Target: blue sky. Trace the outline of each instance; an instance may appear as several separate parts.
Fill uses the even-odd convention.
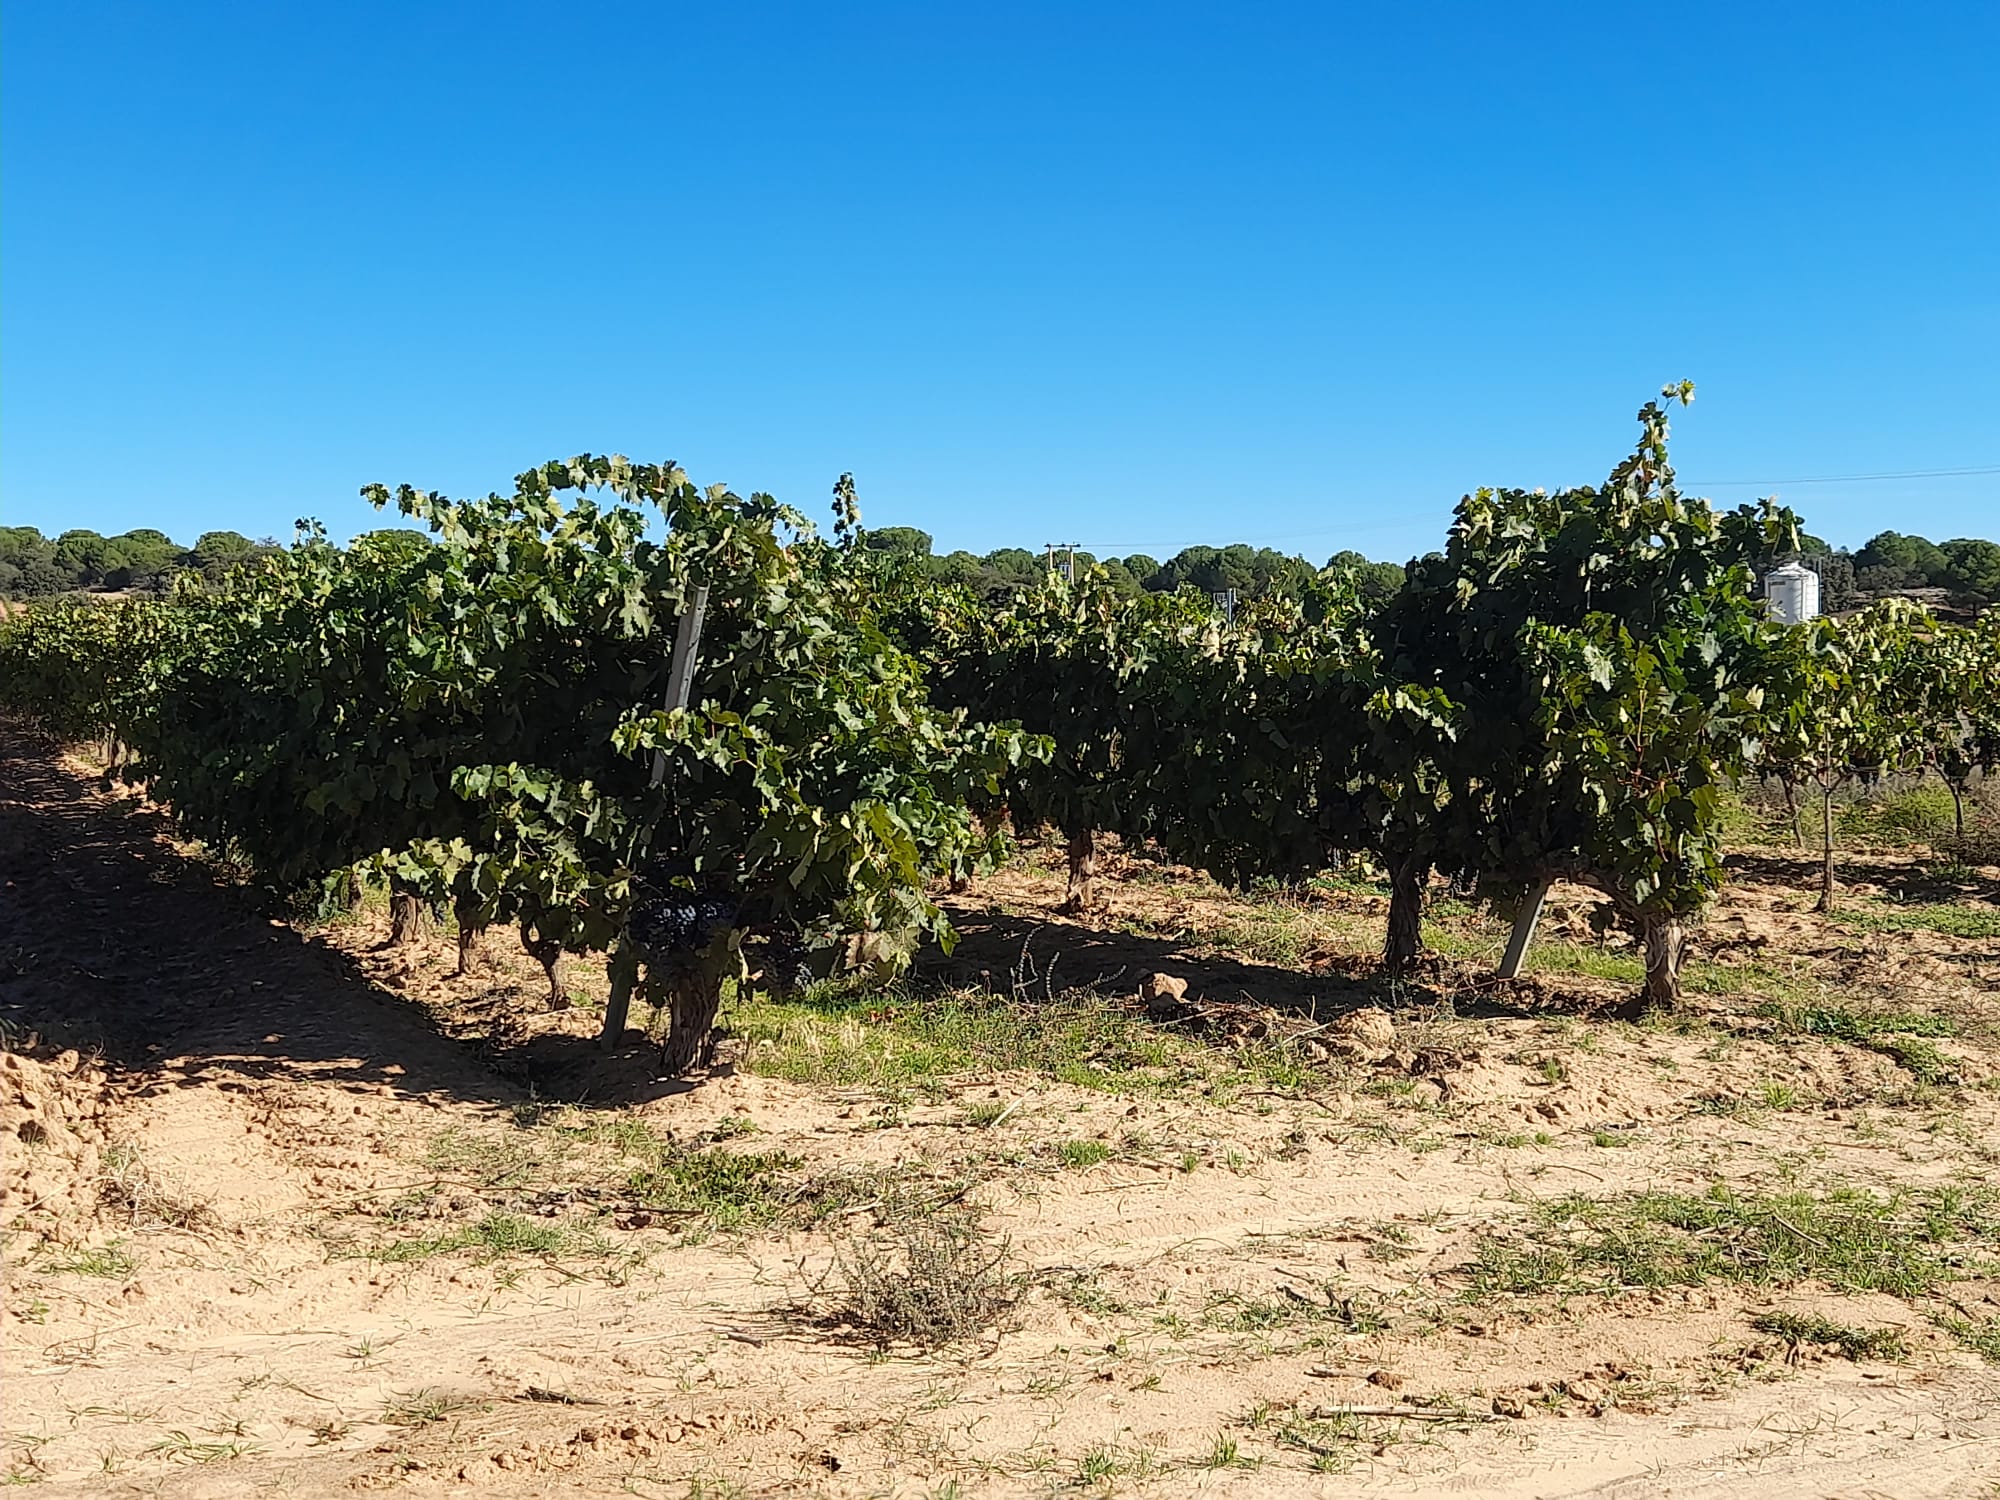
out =
[[[1250,539],[1321,558],[1342,546],[1397,559],[1436,545],[1456,498],[1474,485],[1595,482],[1629,445],[1634,410],[1664,379],[1695,378],[1700,398],[1675,424],[1683,478],[1730,503],[1774,489],[1836,543],[1883,529],[2000,536],[2000,472],[1825,485],[1800,479],[2000,466],[2000,135],[1991,86],[2000,4],[1122,5],[117,5],[23,1],[0,22],[0,523],[288,534],[294,516],[319,516],[342,535],[375,523],[354,491],[371,479],[482,494],[533,463],[587,449],[679,461],[699,480],[769,490],[821,517],[835,476],[854,471],[869,523],[921,525],[945,548],[1074,541],[1120,553]]]

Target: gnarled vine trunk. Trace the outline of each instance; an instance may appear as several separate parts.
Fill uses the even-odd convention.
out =
[[[1422,946],[1421,929],[1425,889],[1431,869],[1429,861],[1413,855],[1390,859],[1391,901],[1384,947],[1384,965],[1392,975],[1400,976],[1407,973],[1414,964]]]
[[[391,884],[390,907],[391,929],[388,944],[393,947],[404,947],[414,945],[430,930],[432,924],[429,907],[416,893],[392,879]]]
[[[520,939],[523,949],[540,963],[544,969],[549,985],[549,1004],[551,1010],[568,1009],[569,1001],[562,988],[560,976],[560,966],[563,949],[561,940],[539,936],[525,922],[520,929]]]
[[[714,1029],[723,987],[723,966],[712,949],[675,969],[668,986],[670,1027],[662,1050],[662,1070],[667,1076],[680,1077],[711,1062],[716,1044]]]
[[[457,932],[457,963],[455,974],[462,976],[470,972],[475,958],[479,953],[485,928],[479,919],[479,906],[476,900],[460,897],[455,899],[453,909]]]
[[[1096,851],[1094,833],[1087,828],[1080,830],[1072,829],[1068,836],[1068,883],[1066,899],[1061,909],[1066,912],[1081,913],[1091,909],[1095,900]]]
[[[1648,1010],[1669,1011],[1678,1007],[1680,996],[1680,970],[1686,947],[1686,931],[1678,915],[1652,915],[1641,919],[1641,934],[1645,966],[1644,1001]]]

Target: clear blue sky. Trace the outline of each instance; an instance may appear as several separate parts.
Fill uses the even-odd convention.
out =
[[[533,463],[587,449],[682,462],[699,481],[770,490],[821,518],[836,474],[855,472],[868,523],[921,525],[946,549],[1075,540],[1117,553],[1248,539],[1322,557],[1343,545],[1396,559],[1436,545],[1457,496],[1476,485],[1595,482],[1630,443],[1632,411],[1665,379],[1695,378],[1700,399],[1675,425],[1682,476],[1731,503],[1773,488],[1836,543],[1881,529],[2000,536],[2000,474],[1806,486],[1800,478],[2000,465],[1999,4],[1364,5],[887,5],[131,4],[14,0],[0,29],[0,523],[287,534],[294,516],[317,515],[343,535],[376,523],[354,491],[370,479],[482,494]]]

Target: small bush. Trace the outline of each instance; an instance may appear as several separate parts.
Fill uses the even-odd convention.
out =
[[[959,1205],[943,1206],[899,1204],[884,1206],[884,1224],[874,1232],[837,1247],[830,1280],[833,1291],[829,1320],[854,1330],[882,1349],[900,1343],[930,1349],[972,1338],[995,1325],[1019,1299],[1021,1279],[1012,1268],[1011,1242],[990,1235],[977,1212]]]

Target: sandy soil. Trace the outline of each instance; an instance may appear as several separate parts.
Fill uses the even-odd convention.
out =
[[[1190,1008],[1275,1004],[1329,1056],[1326,1087],[1213,1097],[1070,1087],[1030,1073],[988,1072],[886,1108],[875,1091],[784,1082],[736,1067],[691,1090],[652,1081],[643,1048],[606,1060],[588,1046],[589,1012],[542,1009],[538,973],[507,956],[456,979],[444,937],[417,953],[381,951],[374,920],[303,933],[174,844],[158,811],[17,737],[0,748],[0,1121],[5,1139],[7,1477],[52,1494],[202,1496],[351,1493],[920,1496],[1091,1493],[1317,1495],[1921,1497],[2000,1494],[2000,1374],[1903,1298],[1727,1282],[1566,1298],[1466,1301],[1454,1276],[1485,1233],[1548,1197],[1825,1178],[1881,1189],[1981,1184],[1996,1160],[1995,1057],[1972,1027],[1946,1043],[1955,1082],[1919,1093],[1879,1049],[1761,1033],[1753,1019],[1677,1032],[1611,1028],[1587,1047],[1557,1002],[1619,989],[1545,978],[1475,1004],[1396,1011],[1393,1041],[1375,1048],[1342,1012],[1379,997],[1341,923],[1368,915],[1359,897],[1327,916],[1324,947],[1289,965],[1226,957],[1200,935],[1228,903],[1193,886],[1114,877],[1101,931],[1057,922],[1052,879],[1016,871],[967,895],[956,975],[1023,983],[1023,946],[1113,990],[1156,968],[1190,977]],[[810,1228],[708,1233],[563,1190],[564,1178],[503,1179],[548,1094],[588,1097],[563,1119],[639,1121],[660,1137],[789,1153],[803,1174],[874,1170],[880,1183],[966,1182],[1032,1285],[991,1336],[940,1354],[871,1350],[826,1324],[817,1294],[839,1243],[868,1227],[887,1190]],[[1709,931],[1710,956],[1847,976],[1857,991],[2000,1014],[2000,941],[1843,932],[1807,915],[1781,870],[1754,871]],[[503,1207],[593,1229],[590,1252],[385,1258],[359,1251]],[[1756,1331],[1751,1317],[1777,1307],[1904,1334],[1902,1358],[1859,1361]],[[1967,1315],[2000,1317],[1992,1284],[1974,1267],[1950,1291]],[[1779,1084],[1808,1106],[1716,1109]],[[1059,1142],[1105,1142],[1104,1161],[1063,1166]],[[989,1100],[1005,1113],[974,1129],[967,1108]]]

